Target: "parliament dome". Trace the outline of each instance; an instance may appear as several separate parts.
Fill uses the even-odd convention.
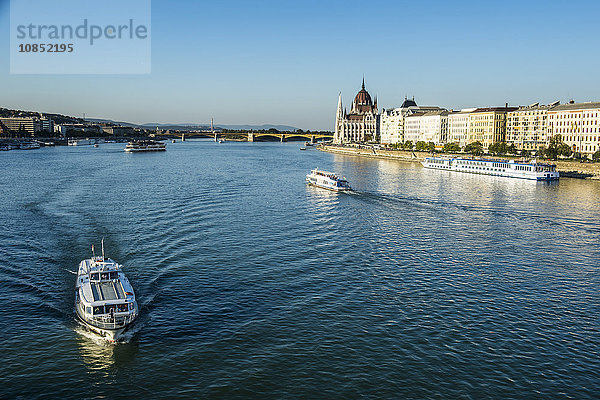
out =
[[[365,90],[364,77],[363,80],[362,87],[361,89],[357,94],[353,102],[357,105],[367,105],[372,106],[373,104],[371,97],[367,91]]]

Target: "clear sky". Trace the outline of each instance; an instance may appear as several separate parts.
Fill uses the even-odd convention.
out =
[[[307,129],[333,129],[338,93],[342,92],[344,105],[349,107],[364,75],[368,92],[379,99],[380,109],[400,106],[405,95],[414,96],[418,104],[457,108],[476,106],[517,105],[538,102],[600,100],[600,1],[565,1],[411,1],[289,0],[152,1],[152,73],[144,75],[10,75],[9,70],[9,0],[0,1],[0,107],[16,108],[137,122],[188,123],[208,123],[213,116],[216,124],[285,124]]]

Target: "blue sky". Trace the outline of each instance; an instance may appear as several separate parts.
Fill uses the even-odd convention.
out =
[[[0,86],[0,107],[17,108],[138,122],[207,123],[213,116],[217,124],[287,124],[306,129],[332,129],[338,93],[342,92],[344,105],[349,107],[364,74],[370,95],[378,97],[380,107],[390,108],[400,105],[405,95],[414,96],[418,104],[456,108],[540,102],[600,100],[600,82],[598,78],[600,25],[600,1],[507,1],[501,2],[449,1],[285,1],[152,1],[152,73],[144,75],[10,75],[9,70],[9,0],[0,0]]]

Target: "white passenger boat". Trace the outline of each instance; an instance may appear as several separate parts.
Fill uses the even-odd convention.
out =
[[[421,164],[427,168],[490,175],[541,181],[550,181],[559,179],[559,173],[556,169],[556,165],[543,163],[539,163],[535,160],[528,162],[519,162],[512,160],[495,160],[464,158],[440,157],[427,157]]]
[[[68,145],[71,146],[94,145],[96,141],[93,139],[89,139],[85,138],[87,139],[73,139],[68,141]]]
[[[76,284],[76,314],[78,319],[86,328],[97,333],[111,342],[117,341],[124,331],[130,327],[138,315],[138,307],[132,287],[122,270],[122,266],[109,258],[104,258],[104,251],[102,256],[93,256],[92,258],[83,260],[79,265]]]
[[[165,143],[152,140],[137,140],[135,141],[131,141],[127,144],[125,148],[125,152],[145,152],[162,151],[166,151],[166,145]]]
[[[310,174],[307,174],[306,179],[307,183],[318,187],[339,192],[348,191],[352,190],[352,189],[347,180],[344,178],[339,177],[333,173],[329,172],[321,171],[317,169],[313,169]]]

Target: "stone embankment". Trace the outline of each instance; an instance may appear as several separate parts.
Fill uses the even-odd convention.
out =
[[[390,150],[376,149],[368,146],[354,147],[324,145],[320,145],[317,149],[332,153],[358,156],[375,158],[417,162],[423,161],[425,157],[429,156],[429,153],[424,152],[396,150]],[[557,161],[549,161],[549,163],[555,164],[562,177],[584,178],[600,180],[600,163],[583,163],[575,161],[569,161],[559,160]],[[444,156],[453,156],[464,157],[464,154],[460,155],[444,154]]]

